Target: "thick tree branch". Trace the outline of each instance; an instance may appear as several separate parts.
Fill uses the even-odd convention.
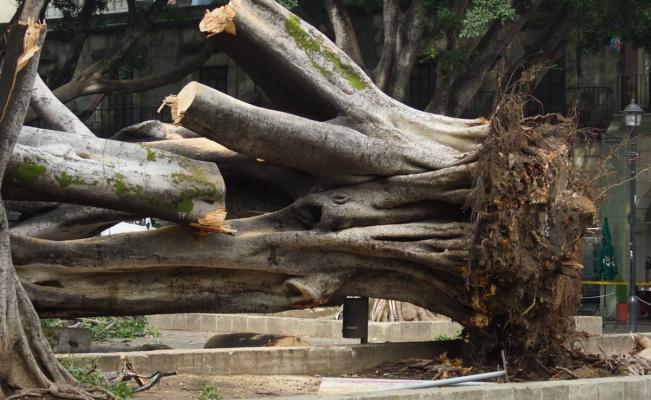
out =
[[[394,69],[394,63],[397,56],[397,40],[398,30],[402,22],[403,17],[400,8],[400,0],[384,0],[383,5],[383,44],[381,53],[381,57],[377,65],[373,71],[374,81],[379,88],[386,92],[388,88],[391,73]]]
[[[134,2],[128,2],[129,9],[127,25],[126,31],[112,50],[105,56],[82,71],[79,76],[78,80],[86,80],[92,77],[100,76],[104,72],[116,65],[133,46],[139,39],[152,25],[156,17],[167,4],[168,0],[155,0],[143,18],[137,18],[135,8]]]
[[[284,113],[252,106],[196,82],[191,82],[175,97],[167,100],[175,122],[199,134],[238,152],[274,163],[289,166],[318,176],[335,177],[346,177],[358,180],[370,175],[386,176],[395,173],[412,173],[449,166],[457,162],[457,153],[440,144],[437,152],[430,152],[415,146],[392,143],[368,137],[347,127],[314,121]],[[300,149],[307,157],[297,157],[295,149]]]
[[[51,240],[71,240],[85,238],[92,236],[103,229],[124,220],[134,220],[139,217],[126,212],[68,204],[62,204],[55,208],[27,219],[17,224],[10,229],[11,234]]]
[[[413,0],[404,17],[397,33],[396,50],[396,59],[394,63],[393,79],[392,79],[390,96],[400,101],[404,101],[408,91],[413,69],[418,57],[426,23],[426,12],[421,2],[417,0]]]
[[[457,116],[461,115],[469,103],[483,84],[485,77],[495,66],[511,43],[527,22],[533,11],[533,7],[530,0],[513,0],[513,6],[518,13],[517,20],[505,23],[498,21],[493,22],[486,33],[478,43],[468,63],[468,67],[462,73],[457,76],[451,89],[451,95],[449,105],[449,114]]]
[[[361,67],[365,69],[365,64],[362,57],[361,52],[355,30],[346,6],[341,0],[325,0],[324,3],[335,34],[335,42],[338,47],[348,54],[350,58],[354,61]]]
[[[139,78],[124,80],[105,80],[99,75],[90,76],[86,79],[72,81],[54,90],[53,93],[61,102],[66,103],[79,97],[93,94],[128,93],[135,93],[166,85],[179,80],[203,66],[207,59],[214,53],[215,47],[214,43],[207,42],[199,52],[174,68],[155,75]]]
[[[49,128],[53,130],[58,130],[66,132],[74,132],[81,135],[88,136],[94,136],[94,134],[66,107],[55,97],[41,78],[37,75],[35,81],[35,86],[32,93],[30,105],[35,112],[47,123]]]
[[[137,144],[127,143],[25,127],[20,135],[19,142],[11,158],[7,181],[11,186],[28,192],[42,199],[96,206],[162,218],[171,221],[186,223],[195,223],[221,209],[223,223],[225,205],[224,200],[224,184],[218,169],[212,164],[192,160]]]
[[[49,78],[50,84],[54,87],[60,86],[73,79],[75,71],[85,43],[90,33],[90,26],[91,18],[97,8],[97,0],[85,0],[76,18],[77,23],[67,52],[67,57],[60,68],[55,72],[57,73]]]

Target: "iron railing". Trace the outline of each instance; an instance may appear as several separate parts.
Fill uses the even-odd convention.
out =
[[[568,108],[576,107],[580,122],[586,125],[599,126],[609,122],[613,114],[617,111],[612,87],[588,86],[586,87],[570,87],[566,88],[566,103]]]
[[[650,111],[650,83],[649,74],[645,74],[641,75],[622,75],[618,77],[617,96],[616,103],[618,107],[617,111],[622,111],[633,99],[643,109],[646,111]]]
[[[568,87],[564,89],[564,93],[557,94],[565,99],[564,107],[556,111],[566,114],[576,104],[579,119],[582,124],[588,126],[601,126],[612,118],[613,113],[617,112],[617,104],[612,88],[608,87]],[[492,113],[494,92],[492,91],[479,91],[464,113],[463,117],[472,118],[483,116],[488,117]],[[541,112],[541,110],[549,110],[554,108],[545,103],[545,99],[539,99],[540,103],[532,102],[527,109],[530,114],[536,114]]]

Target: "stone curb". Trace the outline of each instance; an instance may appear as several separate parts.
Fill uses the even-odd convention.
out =
[[[648,400],[651,395],[651,376],[637,376],[633,377],[616,377],[572,380],[568,381],[551,381],[493,385],[480,387],[438,388],[377,393],[361,393],[348,395],[322,396],[315,395],[303,396],[273,397],[274,400],[313,400],[326,398],[330,400],[475,400],[620,400]]]
[[[236,375],[242,374],[261,375],[326,375],[335,376],[354,373],[367,370],[387,361],[395,361],[408,358],[432,358],[444,352],[454,354],[461,345],[460,341],[441,341],[437,342],[393,343],[321,347],[297,347],[275,348],[271,347],[215,349],[183,349],[120,353],[83,353],[64,355],[57,355],[57,359],[68,357],[81,363],[94,362],[101,371],[114,371],[119,369],[122,358],[127,357],[137,371],[142,374],[150,374],[158,370],[166,370],[190,374]]]
[[[149,316],[148,320],[153,327],[164,330],[181,330],[201,332],[231,333],[252,332],[250,333],[335,338],[341,338],[342,322],[335,320],[312,319],[285,317],[241,315],[237,314],[166,314]],[[369,322],[369,341],[374,343],[389,342],[406,342],[429,341],[438,337],[454,338],[460,335],[462,328],[459,324],[445,320],[439,321],[395,322]],[[577,330],[593,335],[602,335],[602,317],[587,317],[579,316],[575,318]]]

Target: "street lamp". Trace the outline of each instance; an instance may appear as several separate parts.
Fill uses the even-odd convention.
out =
[[[638,154],[636,142],[637,130],[641,123],[643,111],[633,100],[623,111],[625,126],[630,128],[629,141],[629,151],[630,191],[630,220],[629,225],[630,229],[629,254],[629,290],[628,313],[628,324],[629,332],[637,332],[637,322],[639,303],[637,299],[636,286],[636,215],[637,208],[636,183],[636,171]]]

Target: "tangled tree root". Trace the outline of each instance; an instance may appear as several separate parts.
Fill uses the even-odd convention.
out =
[[[474,344],[472,352],[484,361],[497,360],[504,349],[516,368],[528,369],[532,367],[562,365],[574,358],[565,343],[575,338],[573,318],[580,304],[580,258],[582,250],[582,235],[595,213],[594,203],[587,189],[577,184],[578,176],[570,160],[576,129],[574,120],[557,115],[524,118],[525,99],[518,95],[506,95],[491,121],[491,132],[481,151],[471,202],[475,229],[467,277],[472,304],[485,318],[466,328]]]
[[[67,385],[53,385],[48,388],[37,388],[17,391],[12,395],[4,400],[33,399],[47,399],[86,400],[117,400],[119,399],[103,388]]]

